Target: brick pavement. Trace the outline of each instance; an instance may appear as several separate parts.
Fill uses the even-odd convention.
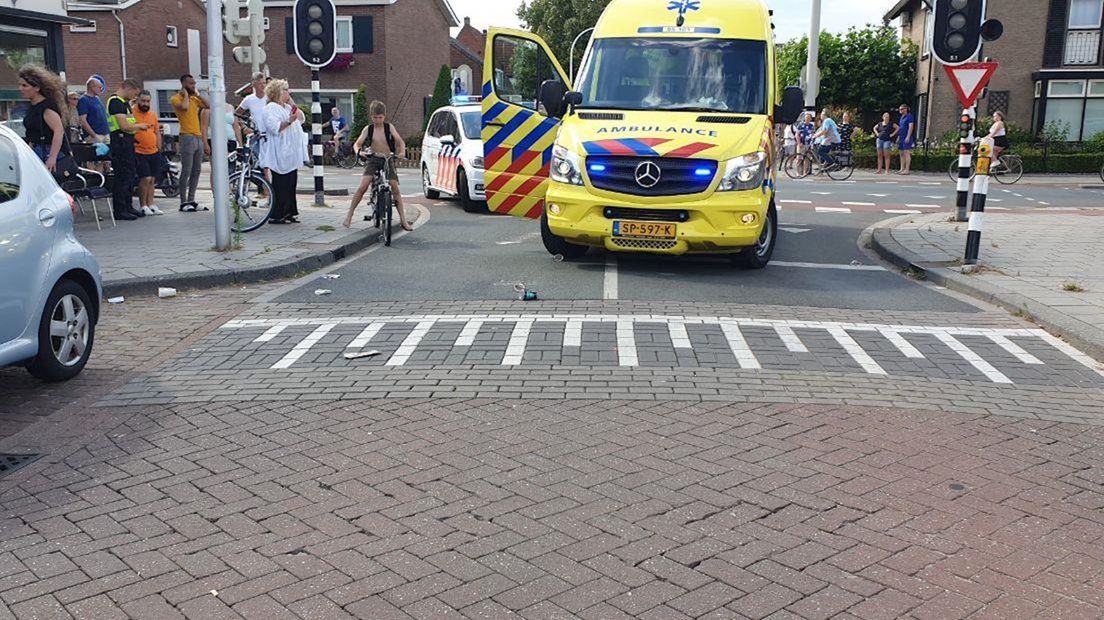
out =
[[[1075,332],[1100,350],[1104,349],[1104,256],[1099,250],[1104,231],[1104,213],[1098,209],[1084,210],[1082,215],[1050,212],[1047,208],[1028,213],[986,213],[980,256],[983,270],[963,281],[968,286],[984,287],[985,293],[1013,307],[1029,306],[1029,313],[1036,314],[1045,322],[1054,323],[1054,328]],[[948,221],[946,216],[924,215],[900,221],[888,231],[894,241],[911,254],[910,259],[934,268],[960,265],[965,246],[967,225]]]
[[[50,450],[46,458],[0,481],[0,616],[66,618],[410,618],[550,618],[930,618],[1097,618],[1104,610],[1104,430],[1084,426],[983,416],[857,407],[596,401],[455,400],[196,404],[110,410],[99,432],[58,444],[58,425],[20,438],[20,445]]]

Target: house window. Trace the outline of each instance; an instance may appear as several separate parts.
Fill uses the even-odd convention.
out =
[[[352,17],[343,17],[339,16],[336,20],[336,53],[353,53],[353,38]]]
[[[1010,98],[1010,91],[990,91],[987,100],[987,115],[991,116],[998,111],[1003,112],[1006,116],[1009,112]]]
[[[1069,25],[1069,29],[1092,29],[1101,27],[1102,7],[1104,7],[1104,0],[1071,0],[1070,8]]]
[[[922,44],[922,57],[927,58],[931,52],[931,41],[933,37],[933,29],[934,23],[933,14],[930,10],[925,12],[924,18],[925,27],[924,36]]]
[[[1056,80],[1049,83],[1047,90],[1047,97],[1045,125],[1057,126],[1069,129],[1064,139],[1070,141],[1079,141],[1088,136],[1084,133],[1086,117],[1086,82],[1082,80]]]
[[[1088,98],[1086,100],[1084,126],[1082,134],[1084,139],[1088,139],[1100,133],[1104,132],[1104,80],[1095,81],[1089,82]]]

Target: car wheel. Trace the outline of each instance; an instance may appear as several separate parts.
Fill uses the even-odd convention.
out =
[[[472,199],[470,193],[470,189],[465,171],[461,168],[458,173],[457,184],[457,190],[460,203],[464,211],[468,213],[476,213],[486,211],[485,205]]]
[[[75,282],[63,279],[55,287],[49,297],[41,318],[38,335],[39,352],[26,369],[33,377],[50,382],[61,382],[74,378],[83,370],[92,352],[95,334],[95,323],[94,310],[87,291]]]
[[[760,236],[755,245],[747,248],[734,256],[733,260],[737,266],[747,269],[762,269],[769,263],[776,245],[778,227],[776,210],[773,201],[767,211],[767,218]]]
[[[440,198],[440,192],[435,190],[430,189],[430,180],[428,168],[427,166],[423,165],[423,172],[422,179],[424,196],[428,199],[435,200]]]
[[[564,239],[555,235],[549,228],[546,213],[541,218],[541,235],[544,246],[549,253],[553,255],[561,255],[566,260],[571,260],[580,258],[586,254],[588,247],[574,244],[568,242]]]

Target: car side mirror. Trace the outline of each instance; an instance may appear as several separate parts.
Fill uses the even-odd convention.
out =
[[[581,92],[573,91],[569,91],[564,97],[564,102],[573,113],[575,107],[581,104],[583,100],[583,96]]]
[[[555,118],[562,118],[564,111],[564,99],[567,91],[565,85],[561,82],[557,80],[545,80],[540,87],[538,97],[538,101],[547,116]]]
[[[775,106],[775,122],[779,124],[789,125],[797,121],[804,107],[804,94],[802,88],[795,86],[789,86],[784,89],[781,106]]]

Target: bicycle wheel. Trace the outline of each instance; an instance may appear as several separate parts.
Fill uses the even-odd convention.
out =
[[[1018,156],[1013,155],[1011,156],[1002,156],[999,160],[1002,165],[1000,169],[993,174],[1001,184],[1014,184],[1020,180],[1024,174],[1022,159]]]
[[[268,181],[261,174],[256,174],[246,177],[239,172],[230,177],[230,191],[231,225],[234,231],[240,233],[250,232],[259,228],[265,224],[270,217],[273,204],[273,190]]]
[[[848,165],[844,166],[839,164],[827,166],[825,169],[828,175],[832,180],[839,181],[843,181],[847,180],[852,176],[854,169],[852,165]]]
[[[390,246],[392,239],[392,197],[390,189],[385,189],[380,191],[377,197],[377,218],[382,225],[384,241],[385,246]]]
[[[788,177],[795,180],[803,179],[809,175],[812,169],[812,162],[803,154],[797,154],[789,157],[785,165],[785,172]]]
[[[959,162],[957,157],[950,162],[949,175],[952,181],[958,182],[959,166]],[[969,179],[972,180],[976,175],[976,160],[972,160],[969,170]]]
[[[344,169],[351,169],[355,167],[357,163],[357,156],[355,152],[349,150],[339,157],[337,159],[337,165]]]

